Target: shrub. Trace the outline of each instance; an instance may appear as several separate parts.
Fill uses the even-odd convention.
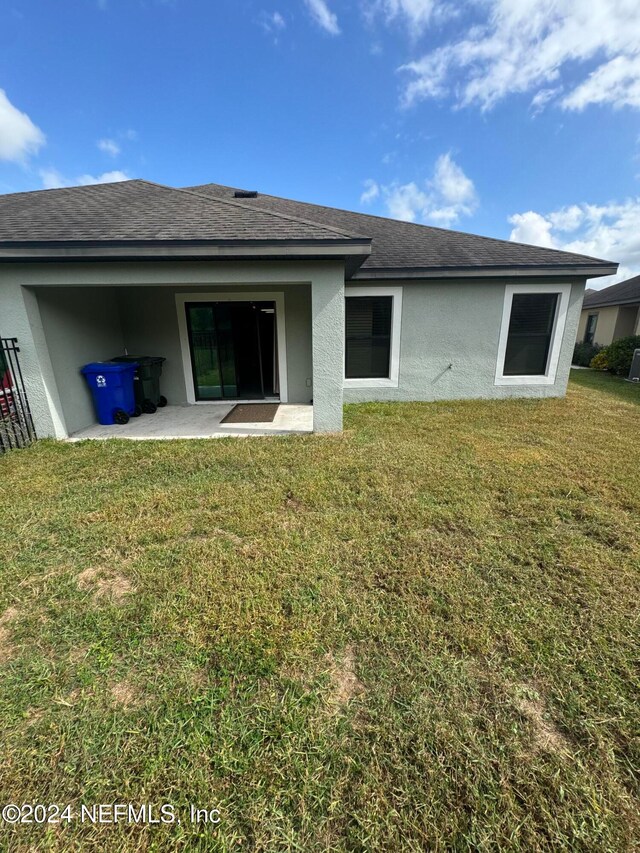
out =
[[[629,373],[635,349],[640,349],[640,335],[635,335],[622,338],[614,342],[607,347],[607,368],[610,372],[627,377]]]
[[[602,348],[599,344],[579,343],[575,344],[572,362],[575,365],[586,367],[590,366],[592,359],[599,353]]]
[[[607,370],[609,366],[608,359],[608,347],[604,347],[593,357],[589,365],[591,368],[601,370]]]

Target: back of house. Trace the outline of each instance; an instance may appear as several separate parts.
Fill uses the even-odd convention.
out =
[[[340,431],[344,402],[561,396],[565,393],[586,281],[615,273],[618,264],[591,257],[315,205],[214,184],[178,189],[139,180],[110,184],[0,195],[0,334],[18,338],[25,383],[38,435],[67,438],[96,421],[91,396],[80,370],[83,365],[130,353],[163,356],[163,392],[173,406],[212,406],[242,401],[313,405],[313,427],[317,431]]]

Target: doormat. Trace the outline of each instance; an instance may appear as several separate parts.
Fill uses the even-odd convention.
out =
[[[222,419],[221,423],[269,423],[273,421],[280,404],[259,404],[238,404]]]

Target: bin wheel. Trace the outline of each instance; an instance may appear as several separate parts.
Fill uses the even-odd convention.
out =
[[[142,409],[143,413],[148,414],[154,414],[157,410],[156,406],[150,399],[145,399],[142,405]]]
[[[140,405],[136,405],[133,413],[133,417],[140,417],[142,413],[142,408]]]
[[[124,425],[128,423],[130,419],[128,414],[123,410],[119,409],[114,412],[114,422],[120,425]]]
[[[168,402],[167,398],[164,396],[160,396],[158,402],[158,407],[163,408],[167,406]]]

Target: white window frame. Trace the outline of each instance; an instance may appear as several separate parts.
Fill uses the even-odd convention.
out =
[[[562,342],[566,324],[567,315],[572,283],[553,284],[520,284],[506,285],[499,342],[495,381],[494,385],[551,385],[555,384]],[[504,364],[506,353],[513,298],[514,294],[543,294],[554,293],[560,295],[557,303],[545,373],[537,375],[504,375]]]
[[[280,403],[288,403],[285,313],[285,292],[246,292],[239,290],[234,292],[215,292],[177,293],[175,297],[184,376],[185,378],[187,402],[192,405],[217,405],[234,400],[230,398],[207,401],[197,401],[195,395],[194,380],[186,315],[186,304],[195,302],[199,303],[233,301],[271,301],[275,303],[279,375]]]
[[[402,286],[371,287],[361,286],[345,286],[345,310],[346,308],[346,299],[350,297],[365,297],[392,296],[389,377],[355,378],[346,378],[346,317],[345,320],[345,353],[343,374],[344,378],[343,383],[344,388],[381,388],[398,387],[399,381],[400,352],[403,290]]]

